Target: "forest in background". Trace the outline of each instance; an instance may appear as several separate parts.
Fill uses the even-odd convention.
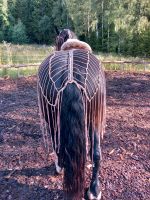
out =
[[[150,5],[149,0],[86,0],[88,1],[82,0],[0,0],[0,42],[5,41],[18,44],[23,44],[28,43],[35,44],[54,44],[56,35],[55,31],[55,27],[61,30],[63,28],[69,28],[74,31],[80,39],[89,43],[95,51],[107,52],[108,53],[112,52],[125,55],[148,57],[150,56]]]

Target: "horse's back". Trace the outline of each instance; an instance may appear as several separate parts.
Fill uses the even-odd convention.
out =
[[[56,104],[58,94],[65,89],[65,88],[68,83],[72,83],[74,82],[77,86],[78,88],[82,89],[86,96],[89,101],[93,98],[99,89],[101,88],[101,92],[103,92],[103,87],[105,83],[104,73],[103,72],[101,64],[97,58],[91,53],[87,50],[73,49],[74,50],[61,51],[55,52],[45,59],[41,65],[38,73],[39,79],[39,83],[44,95],[48,96],[48,99],[52,105]]]

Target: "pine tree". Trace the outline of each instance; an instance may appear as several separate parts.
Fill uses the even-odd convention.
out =
[[[0,41],[5,40],[9,41],[9,42],[18,40],[15,34],[20,34],[25,36],[24,42],[28,41],[31,43],[43,43],[50,44],[54,42],[55,38],[54,29],[56,25],[59,29],[66,28],[70,28],[78,35],[80,39],[88,42],[94,50],[106,52],[115,52],[129,55],[140,55],[149,56],[150,48],[150,30],[150,5],[148,0],[86,0],[88,1],[80,0],[15,0],[0,0]],[[14,26],[17,27],[18,32],[14,31]],[[27,36],[28,40],[25,40]]]
[[[28,41],[28,39],[26,33],[25,27],[23,23],[22,23],[20,19],[17,24],[13,27],[12,38],[13,42],[15,43],[24,44],[22,43],[27,43]]]

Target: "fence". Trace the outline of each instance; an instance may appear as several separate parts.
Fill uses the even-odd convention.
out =
[[[119,70],[134,71],[142,71],[146,72],[147,70],[149,73],[150,69],[150,61],[102,61],[105,70]]]
[[[55,49],[51,46],[39,45],[41,46],[35,45],[15,45],[4,42],[3,44],[0,44],[0,77],[6,76],[10,76],[15,77],[22,76],[31,75],[36,73],[39,65],[44,59],[46,57]],[[107,55],[99,54],[101,55],[97,55],[98,59],[102,60],[102,63],[105,70],[118,70],[139,71],[150,71],[150,60],[140,60],[140,58],[129,58],[129,59],[118,56],[112,56],[111,54]]]
[[[16,77],[32,75],[37,73],[38,68],[40,64],[41,63],[28,63],[24,64],[14,64],[0,65],[0,77],[10,76],[11,77]],[[105,70],[120,70],[125,71],[146,72],[150,72],[150,62],[136,61],[102,61],[102,64]]]

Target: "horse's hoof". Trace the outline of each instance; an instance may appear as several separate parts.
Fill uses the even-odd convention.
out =
[[[101,190],[97,197],[92,194],[90,190],[90,188],[87,193],[88,199],[91,200],[100,200],[102,195]]]
[[[63,168],[62,168],[59,166],[57,161],[55,161],[56,173],[61,175],[63,172]]]

